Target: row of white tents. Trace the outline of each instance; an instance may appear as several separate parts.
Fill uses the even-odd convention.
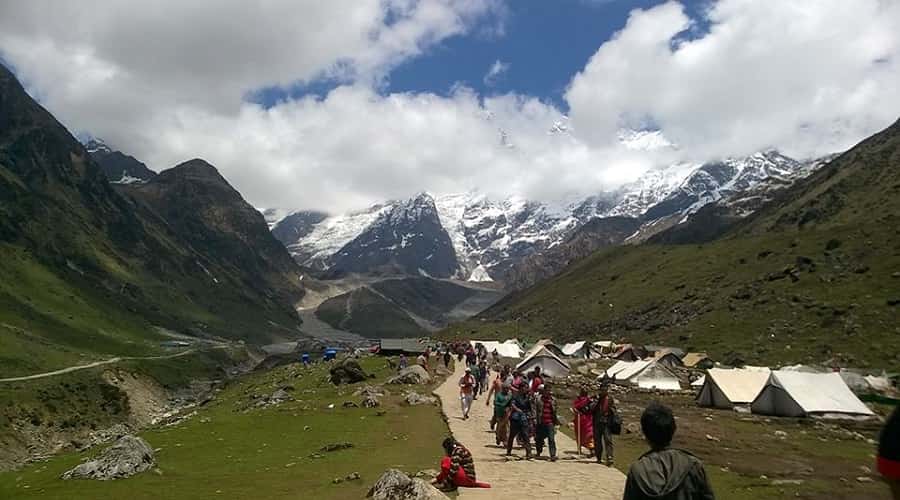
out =
[[[875,415],[850,389],[838,372],[822,373],[787,370],[770,370],[766,368],[746,368],[724,369],[715,368],[708,370],[696,400],[701,406],[730,409],[748,409],[754,414],[790,417],[806,417],[810,416],[827,418],[870,417]]]

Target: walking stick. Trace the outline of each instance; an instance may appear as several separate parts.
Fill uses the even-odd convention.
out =
[[[581,450],[580,427],[580,423],[578,420],[578,414],[574,408],[570,408],[574,416],[573,421],[575,429],[576,436],[577,456],[579,459],[581,456]]]

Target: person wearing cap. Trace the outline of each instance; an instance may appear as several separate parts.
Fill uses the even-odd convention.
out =
[[[476,382],[472,374],[472,369],[466,366],[464,375],[459,379],[461,407],[462,406],[463,419],[468,419],[470,410],[474,396],[474,390]]]
[[[550,461],[557,461],[557,450],[555,440],[555,428],[559,423],[555,400],[548,385],[542,383],[538,388],[536,399],[537,422],[535,436],[536,434],[536,456],[541,457],[545,438],[548,443],[550,457]]]
[[[879,443],[877,463],[878,470],[891,489],[894,500],[900,500],[900,406],[893,411],[881,433]]]
[[[609,382],[605,380],[601,383],[597,396],[592,400],[589,411],[592,415],[592,419],[594,436],[594,451],[597,463],[602,463],[602,458],[605,451],[607,465],[612,467],[614,460],[614,449],[611,430],[608,424],[612,418],[616,411],[615,403],[612,397],[609,393]]]

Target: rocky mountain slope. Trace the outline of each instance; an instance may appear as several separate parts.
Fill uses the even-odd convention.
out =
[[[472,314],[469,310],[471,305],[480,311],[501,298],[504,292],[495,289],[464,285],[460,283],[426,277],[388,278],[370,283],[322,302],[315,311],[316,316],[333,327],[355,333],[369,338],[418,337],[448,325],[451,321],[468,317]]]
[[[84,145],[85,149],[96,163],[100,166],[110,183],[130,184],[128,183],[142,182],[152,179],[156,174],[143,163],[131,156],[112,149],[99,139],[92,139]]]
[[[515,289],[530,285],[538,278],[550,276],[575,259],[603,246],[644,240],[685,221],[687,217],[709,204],[718,203],[732,207],[735,217],[745,217],[775,193],[823,165],[822,161],[797,161],[774,151],[765,151],[750,156],[700,164],[680,163],[646,173],[637,180],[613,192],[570,197],[557,203],[544,203],[513,197],[496,200],[476,192],[433,196],[424,194],[410,200],[392,201],[358,212],[334,216],[308,211],[295,212],[274,224],[273,232],[289,249],[300,264],[318,269],[360,273],[392,271],[417,275],[420,269],[430,275],[481,281],[498,280]],[[640,222],[630,234],[599,234],[594,230],[604,224],[580,231],[589,222],[606,218],[612,219],[607,225],[617,226],[625,218]],[[645,133],[622,139],[635,147],[647,148],[664,140],[657,134]],[[428,209],[404,218],[389,215],[428,199]],[[402,242],[396,235],[411,234],[409,227],[422,226],[423,240]],[[454,255],[445,247],[444,232],[450,238]],[[577,240],[577,248],[557,249]],[[432,203],[438,214],[439,224],[434,219]],[[548,265],[549,274],[538,267]],[[597,241],[587,241],[596,233]]]
[[[202,198],[203,209],[179,198],[178,193],[203,191],[202,184],[166,175],[133,197],[116,192],[103,171],[81,144],[45,110],[31,99],[10,71],[0,66],[0,276],[0,369],[6,377],[57,368],[87,359],[117,355],[142,355],[159,350],[160,327],[203,336],[214,336],[257,341],[296,336],[299,321],[290,301],[301,294],[298,270],[285,251],[268,233],[264,220],[233,192],[218,191],[226,196]],[[170,203],[195,211],[177,216],[164,206]]]
[[[597,338],[681,346],[687,349],[709,351],[719,358],[738,357],[748,362],[773,364],[813,362],[887,368],[898,365],[900,348],[900,230],[900,126],[898,122],[822,166],[807,177],[775,193],[750,215],[727,220],[721,216],[730,214],[728,204],[710,205],[708,210],[699,210],[675,231],[689,229],[703,238],[682,234],[680,238],[666,238],[669,229],[647,243],[604,248],[544,283],[512,294],[482,314],[480,318],[448,328],[448,335],[535,338],[552,336],[558,340]],[[701,230],[712,220],[721,225],[710,235]]]

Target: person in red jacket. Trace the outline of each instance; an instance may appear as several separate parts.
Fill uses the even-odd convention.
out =
[[[878,470],[890,487],[894,500],[900,500],[900,406],[893,411],[880,435],[877,463]]]
[[[470,451],[452,437],[448,437],[443,441],[442,446],[446,454],[441,463],[441,472],[432,483],[445,491],[451,491],[461,487],[484,488],[490,488],[490,484],[477,481],[474,462]]]

